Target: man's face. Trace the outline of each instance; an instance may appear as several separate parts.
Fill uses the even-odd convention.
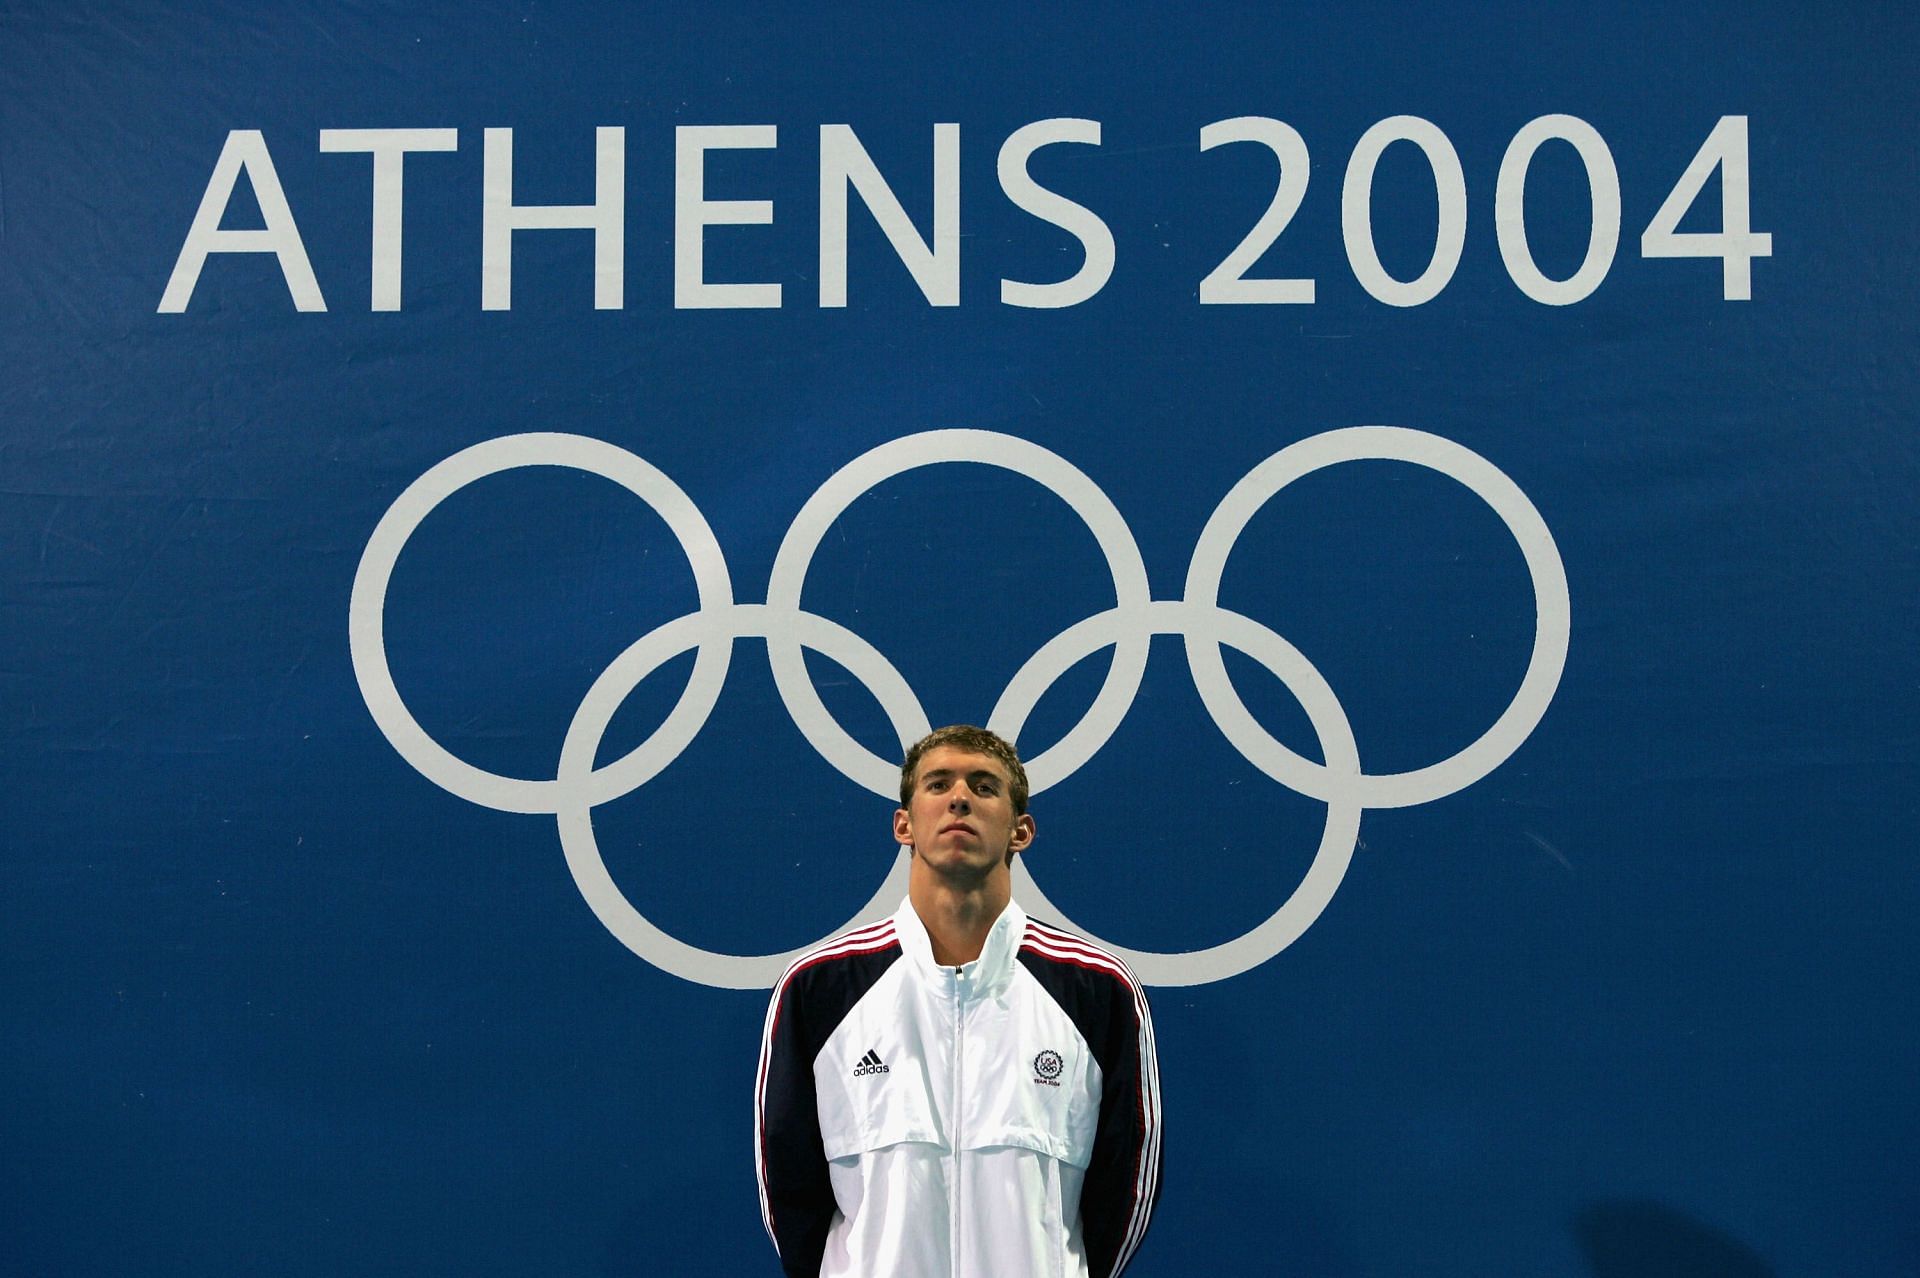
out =
[[[1035,826],[1031,814],[1014,814],[1006,768],[992,756],[943,745],[928,751],[919,762],[909,806],[895,811],[894,830],[897,842],[910,847],[925,869],[949,878],[979,880],[1006,869],[1010,853],[1022,850],[1032,841]]]

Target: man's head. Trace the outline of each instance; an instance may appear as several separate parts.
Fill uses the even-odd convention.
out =
[[[934,730],[909,748],[902,766],[900,785],[901,806],[908,806],[915,788],[919,763],[928,752],[939,746],[951,746],[963,751],[990,756],[999,761],[1005,771],[1015,815],[1026,814],[1029,798],[1029,786],[1024,768],[1015,748],[995,733],[972,725],[956,724]]]
[[[995,734],[967,724],[938,729],[910,747],[902,768],[901,805],[895,815],[895,837],[919,859],[921,869],[960,876],[1007,869],[1014,853],[1023,850],[1033,839],[1034,821],[1027,813],[1028,782],[1014,747]]]

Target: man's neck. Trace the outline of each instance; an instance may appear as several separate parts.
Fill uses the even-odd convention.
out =
[[[990,930],[1011,900],[1011,881],[1004,873],[977,885],[958,886],[932,875],[917,875],[910,879],[909,899],[927,932],[936,965],[958,967],[979,958]]]

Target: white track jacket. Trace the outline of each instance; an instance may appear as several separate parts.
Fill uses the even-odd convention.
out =
[[[1033,921],[1014,903],[996,920],[978,960],[956,969],[935,964],[926,930],[908,901],[889,919],[848,933],[796,960],[777,983],[767,1016],[756,1088],[756,1155],[763,1219],[787,1274],[839,1278],[1111,1278],[1123,1269],[1144,1236],[1160,1183],[1160,1106],[1152,1026],[1141,987],[1122,962],[1087,942]]]

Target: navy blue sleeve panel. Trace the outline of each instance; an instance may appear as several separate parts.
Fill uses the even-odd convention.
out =
[[[1103,1086],[1095,1143],[1083,1186],[1080,1210],[1083,1240],[1092,1278],[1114,1278],[1129,1262],[1145,1233],[1161,1187],[1159,1087],[1151,1021],[1143,991],[1131,973],[1113,956],[1063,932],[1032,922],[1018,958],[1068,1014],[1100,1064]]]
[[[767,1016],[756,1086],[756,1155],[763,1220],[789,1278],[816,1278],[836,1207],[819,1127],[813,1064],[823,1044],[856,1003],[901,953],[890,922],[852,933],[795,962],[776,986]]]

